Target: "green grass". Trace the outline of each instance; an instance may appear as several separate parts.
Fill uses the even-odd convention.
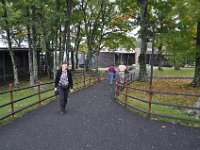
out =
[[[163,70],[164,71],[154,70],[154,76],[164,76],[168,77],[172,76],[183,77],[193,77],[194,75],[194,68],[181,68],[180,70],[176,70],[173,68],[163,68]]]

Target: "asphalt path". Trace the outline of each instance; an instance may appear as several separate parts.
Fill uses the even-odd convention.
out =
[[[152,150],[200,150],[200,128],[193,128],[175,124],[152,120],[141,117],[134,113],[127,110],[115,101],[114,96],[114,87],[107,84],[107,81],[100,81],[99,83],[79,91],[73,93],[69,95],[69,101],[67,105],[67,113],[64,115],[59,115],[58,110],[58,101],[55,101],[47,105],[27,113],[23,116],[4,126],[0,127],[0,150]]]

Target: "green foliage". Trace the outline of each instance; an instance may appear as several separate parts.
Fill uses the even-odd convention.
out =
[[[158,53],[164,53],[168,54],[170,61],[178,65],[179,66],[183,64],[186,59],[189,63],[193,63],[195,59],[196,51],[196,43],[195,39],[196,33],[196,27],[199,16],[199,7],[200,3],[194,0],[195,1],[183,0],[185,1],[179,0],[165,0],[161,2],[157,0],[154,0],[150,2],[151,10],[152,8],[151,15],[153,20],[156,20],[156,32],[157,30],[156,39],[156,43],[157,47],[162,46],[161,51]]]
[[[118,48],[126,48],[128,52],[130,49],[134,49],[135,47],[135,39],[133,37],[129,37],[126,35],[122,33],[112,33],[110,34],[106,37],[105,38],[103,42],[105,46],[110,48],[112,50],[116,50]]]
[[[106,0],[86,0],[82,1],[76,0],[72,0],[71,29],[71,37],[72,45],[74,45],[77,34],[77,26],[81,23],[81,43],[86,43],[87,47],[91,52],[91,54],[98,53],[102,47],[106,47],[112,50],[122,47],[127,48],[127,50],[135,47],[135,39],[128,36],[128,33],[137,28],[141,20],[139,0],[112,0],[114,1]],[[197,23],[200,19],[200,2],[196,0],[151,0],[149,3],[147,12],[148,42],[152,41],[152,25],[156,23],[156,47],[162,45],[161,52],[159,53],[165,53],[169,55],[171,61],[181,64],[186,58],[188,62],[193,62],[196,54],[196,27]],[[11,30],[13,44],[16,46],[19,42],[27,41],[27,25],[35,25],[37,34],[38,45],[46,51],[45,46],[45,41],[52,44],[55,48],[54,42],[59,41],[58,45],[62,45],[65,32],[64,32],[66,20],[68,19],[66,14],[67,8],[66,0],[59,0],[60,4],[60,11],[57,11],[57,5],[56,0],[47,0],[43,1],[39,0],[11,0],[6,2],[6,7],[8,14],[9,29]],[[6,28],[5,19],[4,17],[0,17],[1,38],[6,41],[4,34]],[[31,7],[35,5],[36,11],[36,18],[34,22],[32,22],[31,15]],[[0,14],[4,14],[4,6],[0,2]],[[48,32],[44,35],[44,29]],[[61,28],[61,32],[58,26],[59,24]],[[57,36],[61,40],[55,39]],[[29,11],[30,16],[26,15]]]

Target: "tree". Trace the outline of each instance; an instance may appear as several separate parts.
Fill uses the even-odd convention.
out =
[[[138,1],[140,8],[140,26],[141,42],[141,52],[139,57],[139,61],[140,67],[138,80],[141,81],[146,81],[147,79],[146,61],[146,57],[147,43],[147,21],[148,5],[148,0],[138,0]]]
[[[12,20],[11,19],[9,15],[8,14],[8,7],[6,3],[6,0],[2,0],[2,4],[4,11],[4,13],[3,17],[4,17],[3,21],[5,22],[5,26],[4,27],[6,31],[7,36],[8,48],[11,59],[13,69],[14,79],[14,85],[18,87],[19,85],[18,74],[17,67],[15,63],[14,53],[12,48],[11,33],[10,31],[11,27],[11,22],[8,22]]]
[[[197,29],[196,44],[196,50],[195,65],[195,70],[193,82],[193,85],[198,86],[200,86],[200,19],[197,24]]]
[[[166,43],[164,39],[166,33],[169,32],[171,31],[169,30],[174,30],[175,28],[173,20],[171,18],[170,14],[174,5],[174,2],[170,0],[166,1],[167,0],[151,0],[149,4],[149,9],[153,11],[150,12],[150,17],[147,18],[149,18],[148,21],[149,26],[155,26],[156,41],[155,42],[158,52],[158,70],[162,70],[162,58],[165,46],[166,46],[165,43]],[[152,31],[150,31],[150,38],[152,38]]]
[[[172,28],[165,34],[165,38],[167,51],[169,54],[171,60],[175,61],[175,68],[179,68],[180,64],[183,64],[184,60],[186,59],[190,61],[195,61],[195,69],[194,78],[192,83],[196,86],[200,86],[200,55],[200,24],[199,26],[200,18],[200,9],[199,11],[200,2],[195,0],[170,0],[166,1],[169,3],[173,3],[173,6],[171,7],[172,11],[170,12],[169,17],[171,17],[173,22]]]
[[[85,31],[87,44],[88,48],[87,57],[87,61],[88,61],[86,65],[87,68],[91,68],[91,59],[94,54],[98,57],[100,50],[104,47],[112,49],[113,47],[118,48],[122,46],[123,45],[127,44],[127,48],[131,45],[133,49],[134,47],[134,42],[130,39],[135,39],[133,37],[129,37],[127,33],[133,29],[133,21],[131,20],[132,16],[130,10],[125,9],[123,5],[124,3],[120,1],[112,2],[104,0],[100,2],[92,1],[89,2],[83,1],[81,7],[83,12],[85,27]],[[125,39],[129,39],[128,42],[129,41],[133,42],[133,43],[126,44],[128,43]],[[98,67],[98,61],[97,63],[96,67],[97,65]]]
[[[90,70],[92,67],[92,61],[93,49],[94,51],[93,45],[94,45],[97,34],[96,32],[97,32],[100,25],[101,13],[101,4],[105,1],[88,1],[82,0],[81,3],[81,7],[84,20],[85,29],[86,41],[88,49],[87,53],[86,66],[86,70]]]
[[[195,13],[193,13],[196,27],[196,36],[195,40],[196,38],[195,57],[195,69],[194,78],[192,84],[193,82],[193,85],[200,87],[200,12],[199,8],[200,6],[200,2],[198,1],[193,1],[191,2],[190,3],[190,7],[192,8],[190,12],[191,14],[194,10]]]

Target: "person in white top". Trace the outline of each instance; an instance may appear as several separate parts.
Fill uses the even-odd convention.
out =
[[[122,82],[124,82],[125,76],[126,67],[122,62],[120,66],[119,64],[119,68],[118,66],[120,80]]]

